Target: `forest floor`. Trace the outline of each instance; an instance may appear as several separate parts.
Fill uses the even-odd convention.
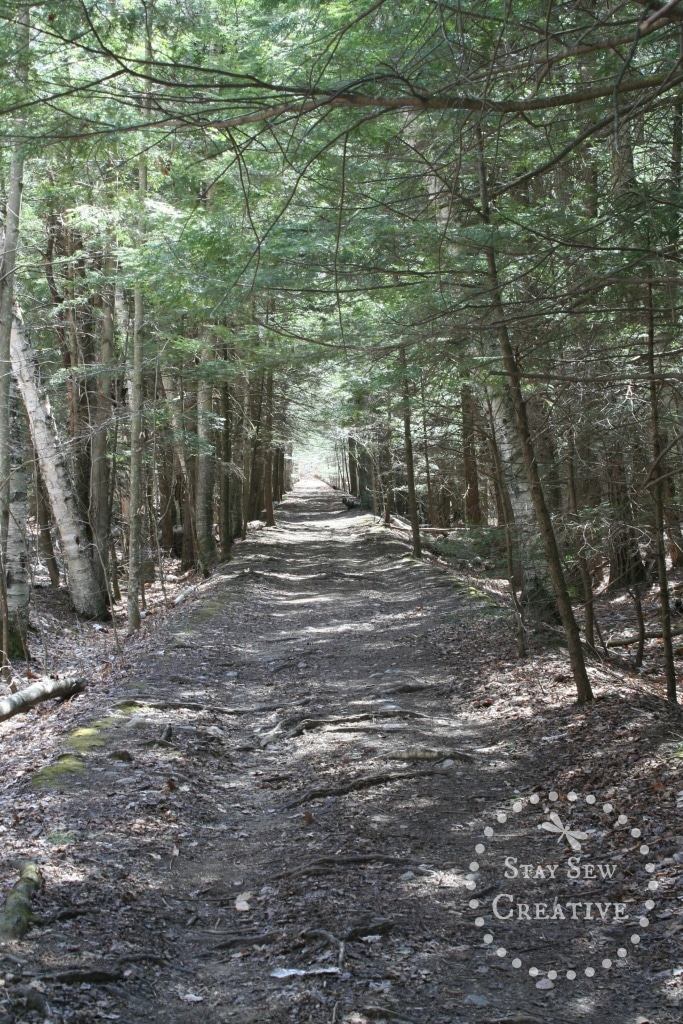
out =
[[[0,1022],[97,1022],[379,1024],[486,1024],[581,1021],[666,1024],[679,1020],[683,1003],[683,720],[663,699],[661,680],[595,661],[589,668],[597,699],[589,708],[576,706],[564,648],[538,643],[525,661],[517,658],[509,608],[485,583],[410,557],[406,545],[361,512],[347,512],[331,489],[312,481],[298,485],[279,508],[277,528],[260,531],[238,546],[234,557],[165,618],[147,618],[142,634],[96,655],[72,636],[73,658],[92,683],[84,693],[60,706],[44,705],[0,725],[2,898],[16,880],[20,857],[38,862],[45,884],[34,900],[35,923],[24,940],[0,944]]]

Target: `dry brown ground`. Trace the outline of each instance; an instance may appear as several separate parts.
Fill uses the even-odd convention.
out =
[[[59,652],[44,625],[44,659],[68,657],[93,685],[62,707],[44,706],[0,726],[0,762],[6,784],[2,798],[0,878],[4,894],[16,878],[16,858],[36,857],[46,884],[35,901],[36,923],[25,940],[0,946],[0,1021],[232,1022],[415,1022],[678,1022],[683,998],[683,864],[681,719],[665,705],[658,682],[605,664],[590,668],[598,699],[589,709],[575,707],[563,649],[540,647],[524,663],[516,659],[508,608],[481,584],[408,557],[406,546],[361,514],[345,512],[333,491],[311,484],[297,488],[278,511],[278,529],[262,531],[237,548],[236,557],[166,618],[148,617],[143,634],[115,652],[112,636],[67,618]],[[500,893],[499,911],[528,906],[530,919],[495,919],[491,903]],[[511,865],[532,865],[511,879]],[[572,879],[572,856],[584,875]]]

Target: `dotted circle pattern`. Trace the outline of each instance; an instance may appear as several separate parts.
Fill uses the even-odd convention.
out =
[[[525,806],[538,807],[543,801],[543,796],[533,792],[526,800],[518,799],[512,804],[513,815],[521,814]],[[560,977],[560,973],[554,970],[542,971],[532,964],[527,971],[532,980],[542,975],[553,983]],[[630,938],[632,952],[637,949],[641,941],[640,931],[634,931]],[[612,825],[624,827],[630,820],[626,814],[617,814]],[[599,798],[589,792],[583,799],[589,807],[596,807]],[[493,949],[495,940],[491,931],[482,935],[485,946]],[[484,842],[478,842],[473,849],[477,857],[485,855],[487,847]],[[552,789],[547,795],[548,804],[556,804],[560,799],[560,794]],[[608,801],[601,806],[605,816],[615,814],[614,805]],[[496,817],[498,824],[505,824],[509,816],[508,811],[497,811]],[[584,977],[593,978],[598,973],[593,965],[583,968]],[[474,858],[469,865],[470,876],[479,872],[480,862]],[[644,914],[639,918],[638,927],[644,930],[649,927],[650,919]],[[572,791],[567,794],[567,801],[577,805],[581,799],[580,795]],[[647,888],[652,894],[658,890],[659,882],[651,876]],[[625,946],[617,950],[618,961],[624,961],[630,952]],[[610,958],[604,958],[600,965],[603,970],[610,970],[615,964]],[[639,848],[640,855],[645,859],[651,851],[647,843],[642,843]],[[502,946],[497,946],[494,953],[502,959],[508,956],[508,950]],[[514,957],[511,962],[513,969],[520,969],[525,965],[520,957]],[[468,875],[465,884],[469,890],[476,890],[477,881]],[[580,971],[570,970],[565,971],[566,980],[575,981]],[[491,839],[495,834],[494,827],[488,826],[483,829],[484,838]],[[474,921],[476,928],[485,928],[487,919],[479,915]],[[642,830],[633,826],[629,832],[634,839],[642,839]],[[655,902],[651,897],[644,901],[644,909],[649,912],[655,908]],[[647,861],[644,870],[653,876],[657,865]],[[480,909],[480,901],[474,898],[469,901],[470,910]]]

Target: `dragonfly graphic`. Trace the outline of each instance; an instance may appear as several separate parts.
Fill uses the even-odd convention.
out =
[[[588,838],[587,834],[577,830],[573,830],[564,824],[557,813],[551,812],[549,815],[550,820],[542,823],[541,828],[553,833],[558,833],[558,843],[564,838],[574,851],[581,851],[581,844],[580,840],[584,840]]]

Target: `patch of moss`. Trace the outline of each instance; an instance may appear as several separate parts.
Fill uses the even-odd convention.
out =
[[[137,712],[140,706],[138,702],[124,700],[115,706],[117,713],[121,715],[131,715]],[[128,684],[129,686],[137,685],[136,683]]]
[[[189,620],[190,625],[207,621],[224,611],[226,605],[221,601],[206,601],[199,607],[194,609]]]
[[[67,781],[69,777],[81,773],[85,766],[83,760],[73,754],[62,754],[54,764],[49,765],[35,773],[32,780],[34,786],[39,787],[59,786]]]
[[[46,839],[47,842],[52,845],[63,845],[75,842],[80,839],[80,835],[77,831],[64,829],[66,830],[55,830],[47,834]]]
[[[104,746],[104,741],[99,728],[93,725],[89,727],[83,727],[76,730],[70,734],[67,741],[70,746],[79,753],[85,753],[89,750]]]

